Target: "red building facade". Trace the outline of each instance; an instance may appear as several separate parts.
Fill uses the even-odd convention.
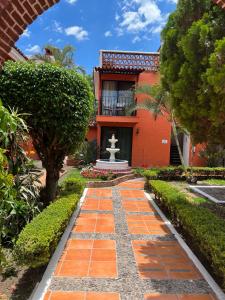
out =
[[[159,116],[156,121],[150,112],[143,110],[139,110],[131,115],[128,112],[130,107],[143,101],[145,95],[135,95],[135,87],[143,85],[153,85],[158,83],[160,78],[159,69],[159,53],[130,52],[118,51],[100,51],[100,66],[95,68],[94,73],[95,95],[98,106],[96,121],[96,127],[91,127],[87,136],[89,140],[96,139],[98,145],[100,158],[108,158],[108,153],[104,150],[109,146],[108,139],[114,133],[119,140],[118,146],[121,150],[117,157],[119,159],[127,159],[132,167],[146,167],[176,165],[180,164],[177,148],[172,135],[172,128],[167,115]],[[182,135],[180,141],[186,164],[189,165],[192,159],[195,165],[202,165],[197,152],[191,159],[190,146],[190,137]]]

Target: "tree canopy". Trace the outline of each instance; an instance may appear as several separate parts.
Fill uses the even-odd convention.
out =
[[[225,146],[225,135],[222,141],[219,136],[224,129],[222,129],[225,118],[225,104],[221,105],[225,97],[221,95],[221,90],[224,90],[224,81],[225,75],[224,68],[220,65],[220,73],[214,78],[217,62],[217,53],[225,49],[222,40],[225,35],[225,11],[213,4],[211,0],[179,0],[176,11],[170,15],[169,19],[162,34],[163,45],[161,51],[161,70],[163,87],[170,93],[173,107],[176,117],[181,123],[192,135],[195,142],[203,142],[208,141],[217,143],[222,142]],[[218,85],[223,83],[223,87],[218,90]]]
[[[56,66],[48,63],[42,64],[37,64],[29,62],[24,63],[20,62],[6,62],[1,72],[0,81],[0,96],[6,106],[17,108],[19,113],[26,113],[25,118],[29,127],[29,132],[32,137],[34,146],[43,164],[47,171],[46,188],[48,201],[53,200],[55,196],[59,172],[62,167],[65,156],[74,152],[83,140],[85,136],[91,111],[93,106],[93,95],[90,86],[84,76],[74,71]]]

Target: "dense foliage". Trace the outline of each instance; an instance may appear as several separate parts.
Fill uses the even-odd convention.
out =
[[[220,178],[221,179],[225,178],[225,168],[221,168],[219,167],[215,168],[205,167],[192,167],[184,168],[181,166],[177,166],[179,167],[172,167],[156,168],[142,171],[142,175],[146,177],[148,179],[152,179],[173,180],[184,180],[191,175],[199,180],[204,179]]]
[[[225,145],[225,138],[224,133],[225,127],[225,91],[224,87],[225,75],[224,63],[225,43],[224,39],[225,33],[225,11],[216,5],[210,0],[179,0],[176,11],[170,15],[168,22],[162,34],[163,45],[161,51],[161,64],[162,80],[164,88],[170,93],[172,99],[172,103],[176,116],[184,127],[188,129],[196,142],[201,142],[208,141]]]
[[[222,286],[225,287],[225,266],[224,262],[225,258],[225,221],[219,218],[208,209],[197,205],[198,204],[189,202],[185,194],[181,192],[170,184],[162,181],[156,180],[157,181],[152,180],[149,183],[157,198],[169,212],[171,217],[176,224],[180,226],[188,236],[191,241],[192,245],[210,266],[217,277],[221,282]]]
[[[34,268],[40,266],[47,264],[57,245],[65,229],[76,206],[85,183],[78,180],[78,182],[74,179],[66,182],[63,188],[63,196],[58,199],[44,210],[25,227],[21,233],[16,243],[15,251],[17,258],[20,263]]]
[[[26,113],[25,119],[29,127],[29,132],[32,137],[34,146],[47,172],[45,193],[43,199],[48,203],[55,198],[59,176],[59,172],[63,165],[63,160],[66,155],[74,153],[84,139],[87,128],[93,100],[93,95],[90,87],[84,76],[79,74],[74,71],[59,67],[55,65],[46,63],[42,64],[16,62],[6,62],[1,72],[0,81],[0,95],[7,106],[16,107],[20,113]]]
[[[25,154],[20,145],[21,141],[25,140],[23,137],[27,132],[27,128],[24,122],[18,114],[14,111],[10,113],[0,102],[0,148],[0,174],[0,244],[10,244],[17,236],[21,230],[39,211],[40,202],[38,204],[39,188],[37,179],[38,175],[31,172],[31,165],[29,165]]]

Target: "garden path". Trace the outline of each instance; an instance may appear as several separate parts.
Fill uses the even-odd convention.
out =
[[[63,253],[54,273],[48,290],[43,300],[107,300],[142,300],[211,300],[216,299],[208,285],[168,228],[144,194],[144,182],[139,180],[133,180],[112,188],[96,189],[90,188],[87,193],[78,218],[71,233]]]

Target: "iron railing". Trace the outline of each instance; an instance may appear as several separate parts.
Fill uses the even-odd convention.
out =
[[[130,112],[132,107],[134,107],[136,103],[135,99],[132,97],[125,97],[107,96],[103,96],[101,100],[101,108],[100,113],[101,115],[110,116],[133,116],[137,113],[135,112]]]

